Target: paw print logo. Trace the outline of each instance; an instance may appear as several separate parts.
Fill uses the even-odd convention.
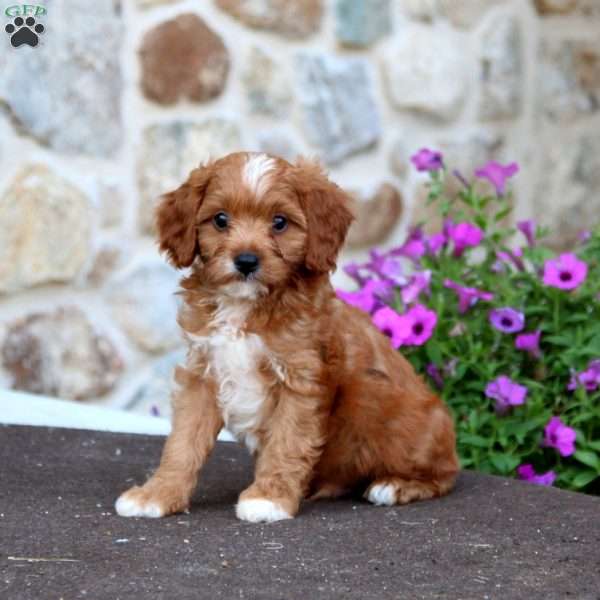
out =
[[[45,29],[42,24],[37,24],[34,18],[30,16],[25,20],[21,17],[16,17],[13,22],[6,25],[5,29],[6,33],[10,35],[10,41],[12,46],[16,48],[24,44],[34,47],[38,45],[39,39],[39,34],[43,33]]]

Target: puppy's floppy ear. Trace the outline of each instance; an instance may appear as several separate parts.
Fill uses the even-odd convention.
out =
[[[166,253],[170,262],[177,268],[189,267],[193,262],[199,250],[198,245],[196,227],[196,215],[204,197],[212,172],[211,164],[193,170],[187,181],[177,189],[162,196],[156,211],[156,220],[160,250]]]
[[[351,201],[348,195],[338,186],[329,180],[319,164],[312,161],[300,158],[292,170],[293,185],[297,193],[307,220],[307,236],[308,236],[305,265],[310,271],[324,273],[331,271],[335,268],[337,255],[342,246],[349,228],[354,218],[350,209]]]

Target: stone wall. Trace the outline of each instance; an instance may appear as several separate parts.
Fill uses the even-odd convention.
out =
[[[517,213],[557,226],[556,244],[568,245],[580,229],[596,221],[600,199],[600,0],[129,0],[48,0],[48,15],[38,18],[45,26],[39,47],[10,47],[7,35],[0,42],[0,340],[1,385],[78,400],[100,402],[146,412],[165,412],[170,371],[183,354],[175,323],[177,274],[158,256],[152,237],[152,209],[159,194],[177,185],[197,162],[238,149],[266,150],[292,159],[298,152],[320,156],[334,179],[356,195],[359,222],[351,233],[346,258],[365,251],[370,244],[388,245],[399,241],[408,224],[422,217],[422,178],[409,169],[408,156],[422,145],[442,148],[449,162],[467,174],[489,159],[517,160],[523,169],[516,182]]]

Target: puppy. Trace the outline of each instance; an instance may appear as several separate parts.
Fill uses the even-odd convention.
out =
[[[452,487],[458,470],[453,423],[445,406],[427,387],[405,359],[391,348],[389,340],[371,324],[369,316],[337,299],[328,278],[353,218],[346,193],[327,179],[318,165],[301,159],[294,165],[270,155],[243,152],[232,154],[194,170],[182,186],[163,197],[156,213],[160,248],[176,268],[192,267],[181,283],[183,300],[178,320],[189,345],[186,364],[175,371],[172,432],[166,442],[158,470],[143,486],[131,488],[116,501],[116,512],[123,516],[161,517],[187,509],[201,469],[213,447],[219,430],[224,426],[255,456],[255,480],[240,496],[235,511],[240,520],[266,522],[294,517],[303,498],[331,498],[359,490],[375,505],[403,504],[446,494]]]

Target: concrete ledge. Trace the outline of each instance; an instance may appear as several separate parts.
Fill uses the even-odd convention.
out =
[[[79,599],[251,599],[460,599],[557,599],[598,600],[600,593],[600,499],[467,472],[461,475],[456,491],[444,499],[391,508],[375,508],[358,499],[305,504],[299,518],[265,526],[237,522],[232,509],[238,494],[251,480],[251,463],[245,451],[233,444],[219,444],[202,478],[191,513],[160,520],[123,519],[114,515],[113,501],[133,481],[142,482],[157,464],[163,440],[159,437],[0,425],[0,598],[11,600],[50,598]]]

